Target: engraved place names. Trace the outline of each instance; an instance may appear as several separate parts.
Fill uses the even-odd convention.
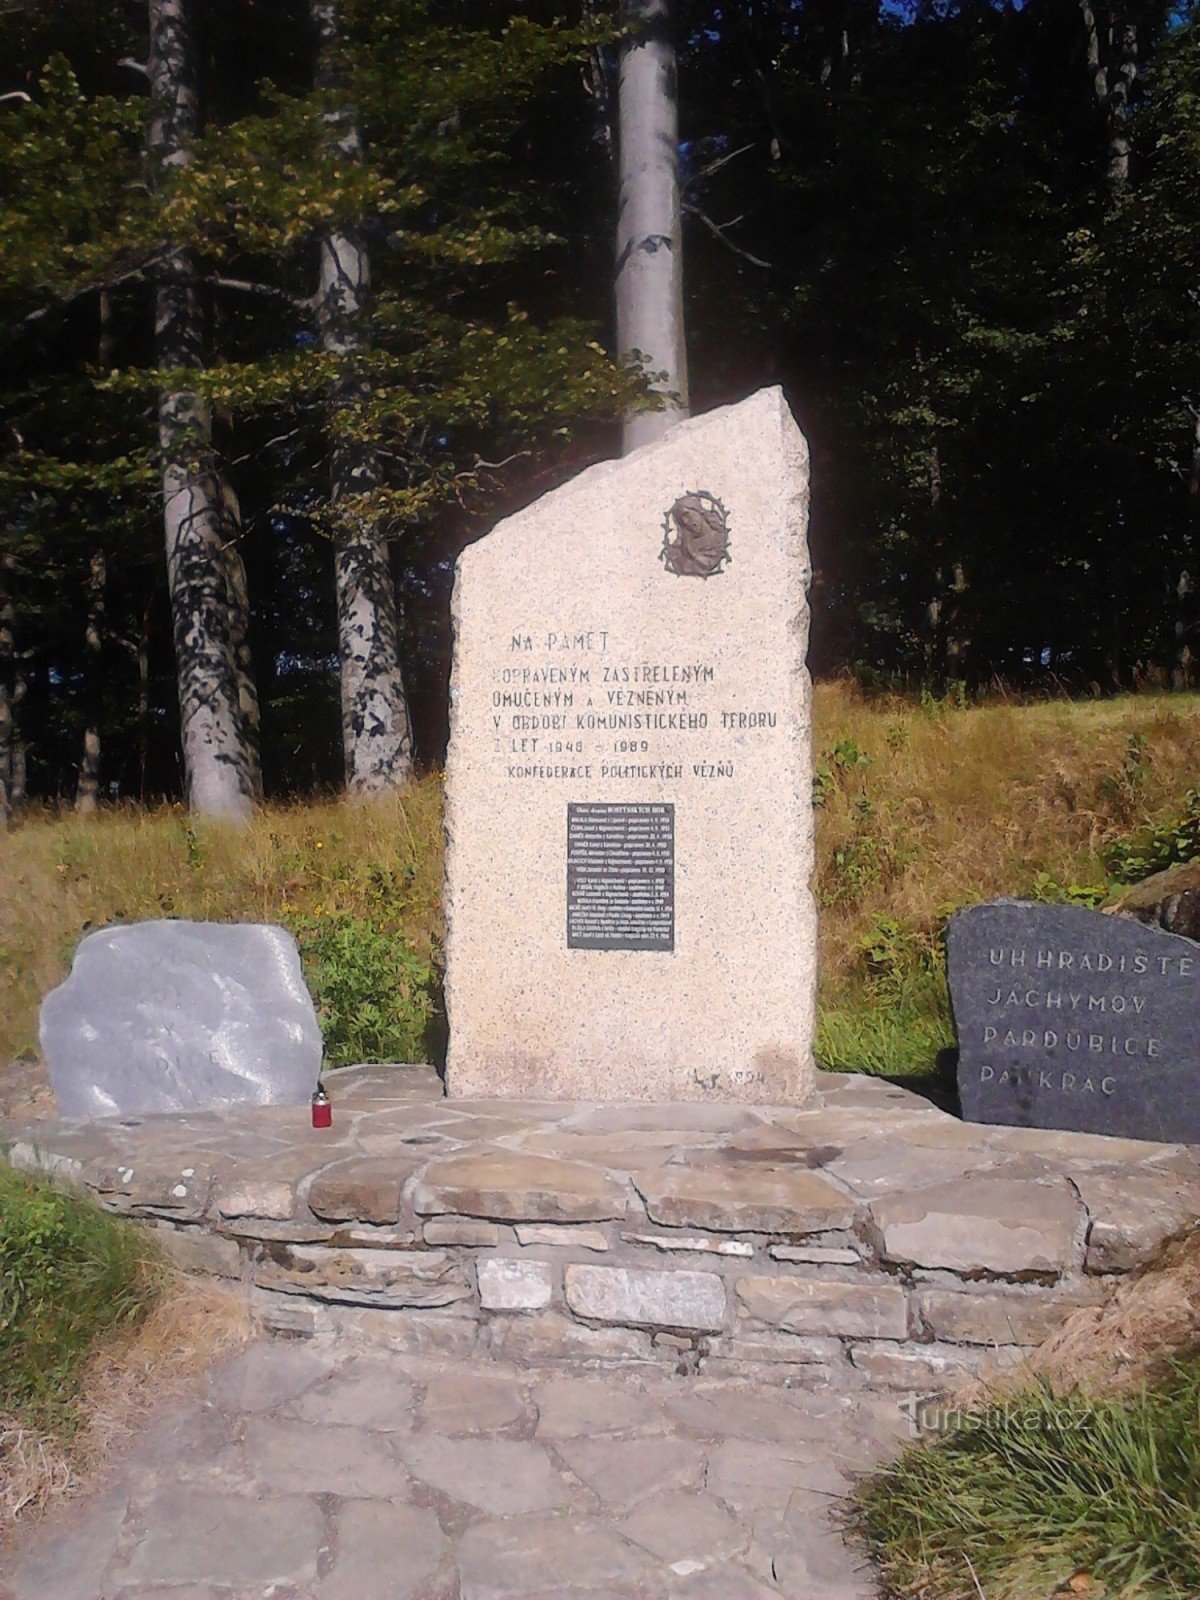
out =
[[[949,979],[959,1046],[959,1085],[964,1113],[969,1119],[1167,1139],[1200,1139],[1200,1034],[1197,1030],[1197,1001],[1200,997],[1200,946],[1126,919],[1078,908],[1003,901],[961,911],[952,921],[947,937]]]
[[[567,945],[571,949],[666,951],[674,950],[674,805],[663,803],[570,803],[567,808]]]
[[[751,754],[755,744],[783,734],[787,719],[777,707],[762,705],[753,685],[739,680],[738,670],[706,659],[649,659],[630,650],[608,629],[568,632],[510,632],[499,645],[509,661],[492,669],[487,714],[492,753],[508,781],[730,780],[737,776],[737,757]]]

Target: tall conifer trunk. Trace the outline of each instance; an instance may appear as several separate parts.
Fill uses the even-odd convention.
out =
[[[102,653],[106,596],[107,566],[104,551],[98,550],[93,553],[90,565],[87,618],[85,632],[85,682],[84,691],[86,711],[82,753],[77,779],[75,809],[78,814],[90,814],[95,811],[98,799],[101,750],[101,715],[103,700]]]
[[[334,560],[339,641],[343,744],[346,784],[349,792],[368,795],[392,792],[412,774],[411,722],[400,664],[398,611],[387,542],[369,516],[355,515],[337,527]],[[331,401],[331,498],[336,509],[338,500],[367,493],[382,482],[377,455],[338,426],[338,414],[348,412],[365,394],[365,378],[354,371],[355,359],[366,347],[364,320],[370,285],[370,260],[362,239],[353,229],[328,233],[320,242],[317,318],[321,348],[344,359],[344,372]],[[338,90],[339,0],[310,0],[310,15],[317,42],[317,84],[324,89]],[[362,148],[352,112],[347,106],[330,114],[330,139],[347,159],[357,159]]]
[[[245,575],[236,544],[239,528],[236,502],[215,455],[210,408],[198,393],[183,388],[164,390],[159,396],[158,419],[167,566],[176,654],[184,765],[189,808],[199,814],[237,819],[247,816],[261,791],[258,745],[258,704],[248,660]],[[155,170],[161,173],[188,163],[199,124],[199,99],[187,0],[149,0],[150,42],[149,69],[154,110],[147,144]],[[204,318],[196,262],[190,249],[169,249],[159,269],[155,309],[156,361],[164,369],[200,369],[204,355]]]
[[[672,38],[669,0],[622,0],[621,17],[630,33],[621,46],[618,94],[620,188],[615,281],[618,355],[642,355],[650,371],[663,374],[652,386],[664,399],[663,410],[628,414],[622,427],[625,454],[661,436],[675,422],[688,414],[688,382],[683,309],[681,207],[678,165],[678,107],[675,52]]]

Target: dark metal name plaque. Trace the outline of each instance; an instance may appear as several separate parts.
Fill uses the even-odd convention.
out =
[[[571,949],[669,951],[674,949],[674,805],[666,803],[569,803],[567,810],[567,945]]]

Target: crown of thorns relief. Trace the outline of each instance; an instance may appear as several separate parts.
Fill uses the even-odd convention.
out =
[[[730,561],[728,513],[722,503],[708,491],[692,491],[677,499],[664,516],[664,540],[660,555],[668,571],[676,575],[708,578],[721,571],[725,563]]]

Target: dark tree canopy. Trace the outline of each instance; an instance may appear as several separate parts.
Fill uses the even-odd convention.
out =
[[[617,418],[633,389],[611,362],[616,6],[342,0],[337,79],[321,81],[308,0],[194,7],[203,120],[191,167],[157,186],[147,176],[146,6],[119,0],[17,0],[0,11],[0,756],[33,797],[73,797],[89,727],[100,729],[100,795],[179,795],[178,706],[162,543],[154,286],[166,247],[192,252],[202,288],[205,362],[188,380],[211,406],[213,441],[238,502],[268,795],[338,785],[341,775],[333,548],[353,525],[387,540],[418,761],[438,761],[444,732],[448,573],[455,551],[504,513],[618,446]],[[858,0],[675,0],[684,208],[684,268],[692,408],[698,411],[781,382],[814,448],[814,667],[882,683],[1116,690],[1148,680],[1193,687],[1200,471],[1200,35],[1189,8],[1040,0],[878,6]],[[371,263],[371,296],[349,355],[322,339],[314,297],[320,240],[350,229]],[[349,107],[362,143],[351,161],[328,130]],[[371,469],[331,475],[331,455]]]

